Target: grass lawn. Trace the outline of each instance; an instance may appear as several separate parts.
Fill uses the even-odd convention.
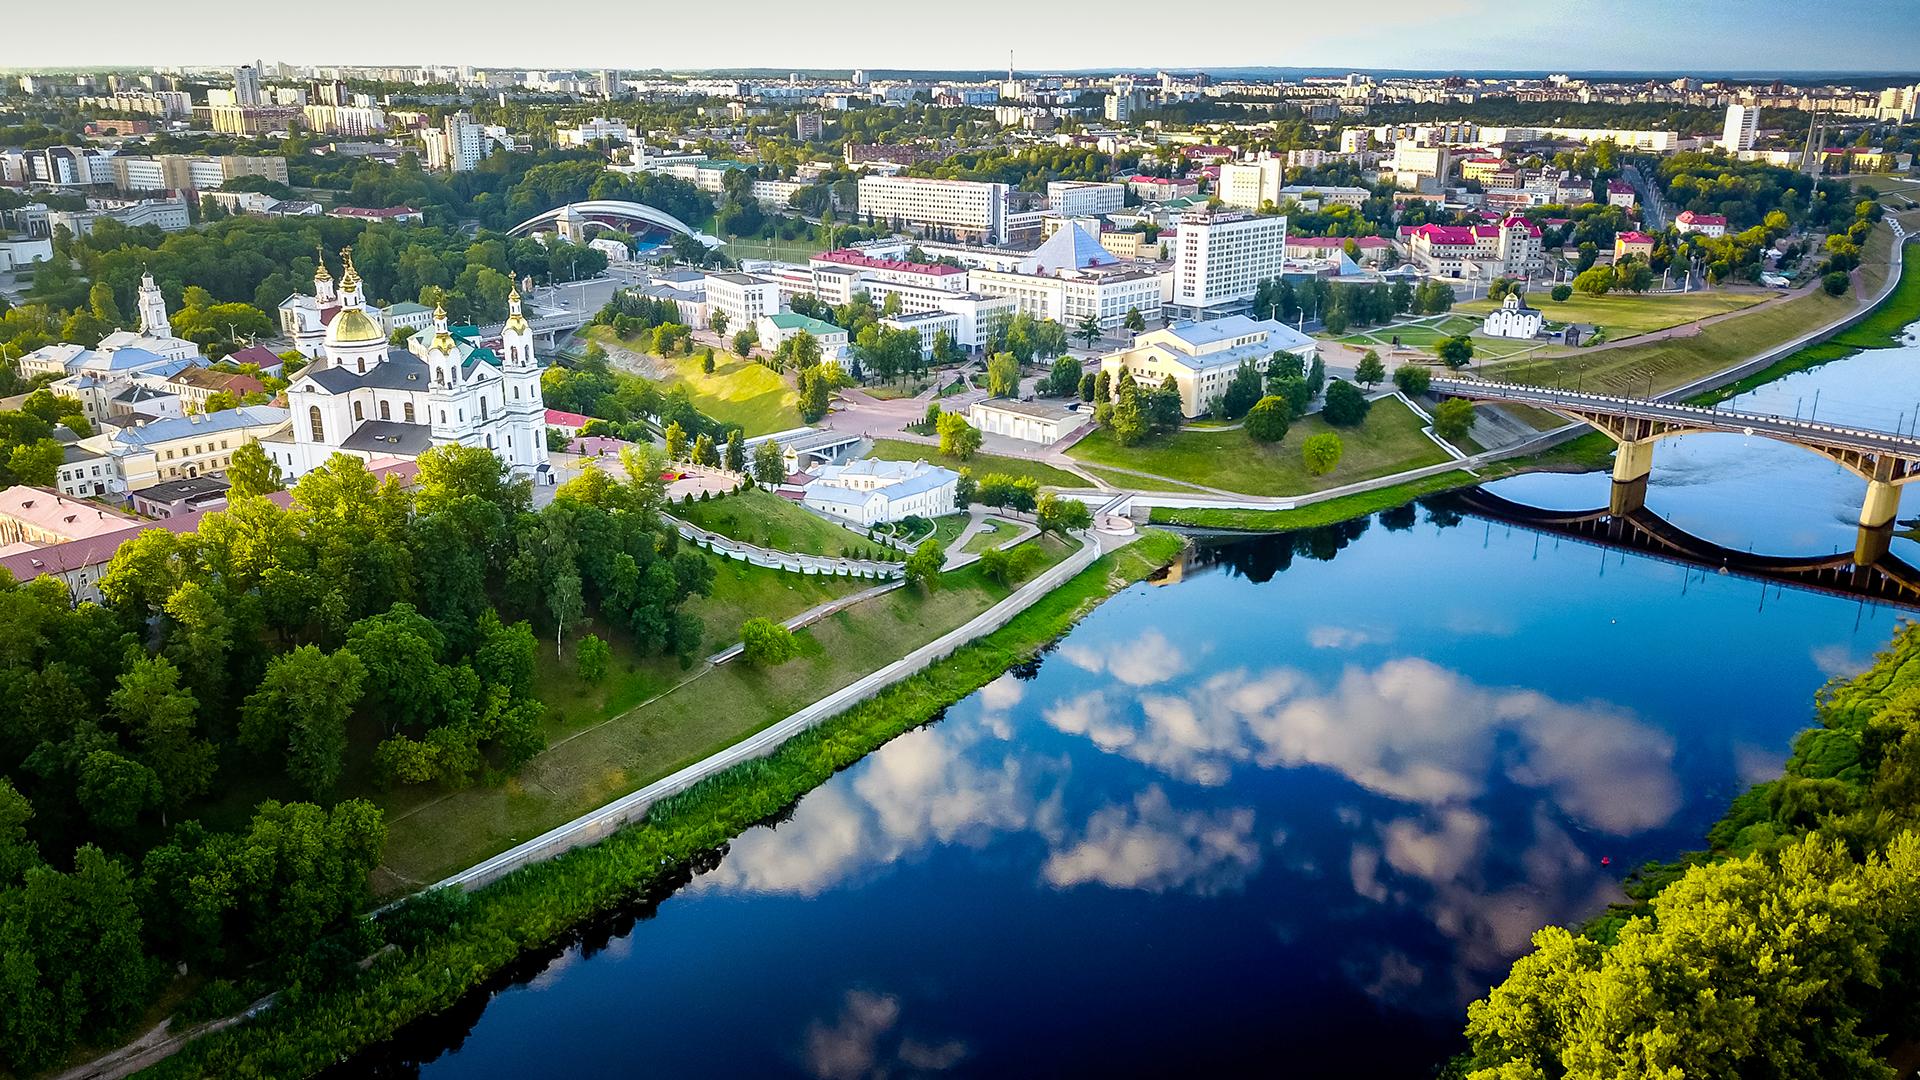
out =
[[[1596,298],[1577,293],[1565,302],[1554,301],[1543,293],[1531,293],[1527,299],[1550,321],[1592,324],[1605,327],[1611,341],[1752,306],[1771,295],[1761,291],[1723,291],[1709,290],[1683,294],[1645,294],[1613,293]],[[1466,313],[1484,314],[1500,306],[1484,299],[1460,304],[1455,310]]]
[[[702,528],[739,541],[776,550],[830,556],[877,546],[874,541],[838,524],[826,520],[791,501],[759,488],[750,489],[708,501],[672,507],[671,513]]]
[[[952,543],[970,522],[970,515],[963,512],[941,516],[936,521],[936,527],[932,537],[943,551],[947,550]]]
[[[874,398],[881,400],[893,400],[914,397],[926,388],[926,382],[907,382],[905,383],[886,383],[860,386],[861,391]]]
[[[966,462],[941,455],[936,446],[899,440],[875,439],[870,456],[877,459],[910,461],[923,459],[952,469],[969,468],[976,477],[992,474],[1003,474],[1015,477],[1031,476],[1044,486],[1083,488],[1089,486],[1086,480],[1067,471],[1033,460],[977,452]]]
[[[1481,484],[1487,479],[1459,469],[1382,489],[1334,498],[1294,509],[1269,511],[1221,508],[1151,508],[1151,523],[1200,528],[1252,531],[1281,531],[1330,525],[1356,517],[1398,507],[1420,496]]]
[[[1847,313],[1855,307],[1852,299],[1830,297],[1816,290],[1787,300],[1776,301],[1743,316],[1703,327],[1691,335],[1591,351],[1581,351],[1493,364],[1478,369],[1484,377],[1504,381],[1573,386],[1595,392],[1639,396],[1666,391],[1727,368]]]
[[[375,885],[384,895],[438,879],[716,752],[971,619],[1011,592],[971,568],[943,576],[936,590],[899,589],[835,614],[797,633],[801,655],[769,671],[738,662],[713,668],[644,705],[543,752],[504,785],[470,789],[424,800],[410,815],[389,814],[389,836]],[[1073,550],[1055,538],[1032,540],[1053,565]]]
[[[704,373],[698,352],[688,357],[665,358],[659,362],[672,367],[675,374],[664,384],[686,386],[693,406],[722,423],[739,423],[750,436],[791,429],[801,424],[797,406],[798,395],[782,376],[759,363],[716,350],[716,370],[711,375]],[[588,336],[634,351],[643,351],[636,341],[617,341],[605,327],[592,327]]]
[[[1138,476],[1111,469],[1106,469],[1093,466],[1084,466],[1088,472],[1117,487],[1137,491],[1196,492],[1200,490],[1191,485],[1163,479]]]
[[[981,553],[1009,540],[1019,531],[1019,527],[1002,519],[988,517],[984,520],[985,530],[970,538],[962,549],[963,553]]]
[[[1097,431],[1081,440],[1068,453],[1089,463],[1136,469],[1172,479],[1240,493],[1271,496],[1306,493],[1448,460],[1448,454],[1424,435],[1419,417],[1395,398],[1376,401],[1366,421],[1357,428],[1331,428],[1316,414],[1295,423],[1285,439],[1275,444],[1257,444],[1241,429],[1226,431],[1184,431],[1130,448],[1120,447],[1106,431]],[[1341,461],[1331,473],[1320,477],[1308,474],[1301,456],[1301,443],[1309,436],[1327,431],[1336,432],[1345,446]]]

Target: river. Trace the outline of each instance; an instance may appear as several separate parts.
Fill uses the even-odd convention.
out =
[[[781,823],[751,830],[683,887],[534,958],[449,1014],[420,1023],[350,1064],[352,1074],[464,1077],[1274,1074],[1302,1076],[1422,1076],[1459,1047],[1464,1012],[1547,922],[1580,922],[1614,900],[1629,868],[1688,849],[1745,785],[1775,775],[1822,682],[1861,669],[1906,613],[1897,607],[1705,571],[1476,517],[1442,500],[1306,534],[1205,543],[1165,582],[1135,586],[1101,607],[1031,668],[1011,673],[808,794]],[[1804,450],[1730,435],[1695,435],[1659,444],[1647,505],[1680,527],[1726,547],[1781,555],[1850,550],[1862,482]],[[1910,340],[1762,387],[1727,407],[1817,416],[1892,427],[1920,408],[1920,347]],[[1513,477],[1490,487],[1508,500],[1564,510],[1605,505],[1607,475]]]

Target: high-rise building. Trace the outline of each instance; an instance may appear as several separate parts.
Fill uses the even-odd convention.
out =
[[[1229,312],[1253,296],[1260,282],[1280,275],[1284,256],[1287,221],[1286,216],[1259,216],[1200,207],[1183,215],[1178,226],[1173,291],[1174,306],[1194,318]]]
[[[1002,244],[1008,242],[1009,188],[1008,184],[927,178],[866,176],[859,180],[859,210],[877,222],[889,223],[897,221],[904,225],[949,234],[956,239]]]
[[[235,69],[234,78],[234,96],[235,104],[245,107],[263,105],[259,70],[251,65],[243,65]]]
[[[1756,140],[1759,109],[1755,105],[1730,104],[1727,109],[1721,144],[1730,154],[1752,149]]]
[[[1284,185],[1284,159],[1269,156],[1250,162],[1231,162],[1222,164],[1216,195],[1227,206],[1256,210],[1266,203],[1281,203],[1281,190]]]

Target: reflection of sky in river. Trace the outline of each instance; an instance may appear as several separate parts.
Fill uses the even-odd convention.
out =
[[[1865,482],[1829,460],[1789,444],[1733,434],[1698,434],[1663,440],[1657,445],[1647,499],[1648,508],[1686,531],[1728,547],[1781,555],[1811,555],[1852,549]],[[1890,431],[1913,429],[1920,406],[1920,347],[1910,330],[1905,347],[1862,352],[1844,361],[1784,378],[1722,404],[1720,408],[1791,417],[1796,415]],[[1588,509],[1607,505],[1610,477],[1603,472],[1574,475],[1529,474],[1491,483],[1486,489],[1510,500],[1549,509]],[[1920,544],[1896,539],[1894,553],[1910,560],[1920,557]],[[1902,505],[1902,521],[1920,517],[1920,504],[1910,499]]]
[[[1265,540],[1202,553],[1177,586],[1138,586],[1099,609],[1025,678],[1003,677],[931,726],[901,737],[801,800],[788,820],[743,834],[721,862],[604,950],[568,952],[532,983],[495,996],[457,1050],[426,1066],[436,1076],[595,1075],[1032,1075],[1246,1071],[1285,1057],[1301,1075],[1420,1075],[1453,1047],[1463,1011],[1546,921],[1577,921],[1605,906],[1626,867],[1691,846],[1742,785],[1775,769],[1823,679],[1859,667],[1892,630],[1889,610],[1697,572],[1473,519],[1443,530],[1420,513],[1321,534],[1309,545]]]

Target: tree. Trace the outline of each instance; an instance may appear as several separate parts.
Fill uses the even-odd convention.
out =
[[[1393,381],[1400,391],[1409,398],[1425,394],[1430,386],[1431,374],[1427,366],[1416,364],[1404,364],[1393,372]]]
[[[1246,415],[1245,424],[1249,436],[1257,442],[1268,443],[1278,442],[1285,438],[1293,418],[1292,410],[1287,401],[1279,396],[1268,396],[1260,399]]]
[[[1440,359],[1449,369],[1456,370],[1466,367],[1471,361],[1475,351],[1474,343],[1469,335],[1462,334],[1443,339],[1439,344],[1437,350]]]
[[[1317,396],[1321,393],[1326,384],[1325,364],[1323,359],[1316,355],[1307,368],[1306,381],[1310,393]]]
[[[1329,431],[1308,437],[1302,444],[1303,462],[1310,473],[1317,476],[1329,473],[1338,465],[1343,453],[1343,444],[1338,436]]]
[[[1129,332],[1140,333],[1144,331],[1146,327],[1144,316],[1137,307],[1130,307],[1125,316],[1123,325]]]
[[[1091,511],[1084,503],[1076,499],[1058,497],[1052,494],[1041,495],[1036,510],[1040,530],[1064,534],[1069,531],[1086,529],[1092,525]]]
[[[772,488],[783,482],[786,477],[784,454],[782,447],[774,439],[768,439],[755,447],[753,462],[753,472],[755,480],[764,487]]]
[[[665,452],[669,461],[679,461],[685,457],[687,442],[686,432],[676,420],[668,423],[664,433],[665,447]]]
[[[754,348],[758,343],[757,332],[751,327],[746,327],[736,332],[732,338],[732,351],[742,357],[751,357]]]
[[[283,753],[286,774],[316,798],[331,794],[341,774],[347,742],[346,724],[360,697],[366,669],[352,652],[340,650],[328,655],[313,645],[303,645],[270,661],[259,687],[245,701],[239,731],[240,742],[259,753]]]
[[[597,684],[605,678],[610,660],[610,645],[597,635],[589,633],[581,638],[576,645],[576,670],[580,677],[590,684]]]
[[[152,770],[161,785],[161,797],[167,806],[178,808],[208,791],[217,766],[215,747],[195,733],[198,703],[191,692],[180,686],[180,670],[165,657],[142,657],[132,662],[119,677],[118,684],[107,700],[114,714],[132,737],[140,762]]]
[[[1071,356],[1062,356],[1055,361],[1049,375],[1040,388],[1042,395],[1054,397],[1073,397],[1077,395],[1082,381],[1082,366],[1079,360]]]
[[[943,455],[964,461],[970,459],[982,443],[982,434],[969,423],[963,415],[956,413],[943,413],[938,420],[939,452]]]
[[[783,625],[765,617],[755,617],[747,620],[741,625],[742,656],[747,662],[759,667],[777,666],[798,655],[799,646],[793,634]]]
[[[1851,280],[1848,272],[1836,270],[1825,274],[1821,279],[1822,288],[1828,295],[1837,297],[1845,294],[1851,288]]]
[[[284,489],[280,467],[264,451],[256,441],[242,444],[233,452],[227,472],[231,498],[236,499],[269,494]]]
[[[50,438],[43,438],[14,446],[6,461],[7,468],[16,483],[49,488],[56,486],[58,470],[64,461],[64,450],[60,443]]]
[[[1563,303],[1571,298],[1574,290],[1571,285],[1563,283],[1554,286],[1548,293],[1552,300]]]
[[[1020,365],[1014,354],[1008,352],[994,353],[988,362],[987,373],[988,391],[991,397],[1008,398],[1017,396],[1019,389]]]
[[[903,570],[903,579],[911,585],[915,585],[926,591],[931,591],[937,584],[938,578],[945,561],[945,553],[938,541],[932,537],[920,544],[906,560]]]
[[[1099,318],[1093,314],[1089,314],[1082,319],[1076,328],[1074,336],[1081,340],[1084,348],[1090,348],[1095,340],[1099,338],[1102,331]]]
[[[730,431],[726,442],[725,459],[725,467],[728,471],[738,474],[746,473],[747,459],[742,429],[735,428]]]
[[[1371,403],[1359,388],[1343,380],[1335,379],[1328,386],[1321,414],[1328,424],[1339,427],[1352,427],[1363,423],[1370,410]]]
[[[1654,273],[1652,267],[1644,260],[1634,259],[1615,267],[1616,287],[1639,294],[1644,292],[1651,287],[1654,281]]]
[[[980,554],[979,565],[982,572],[991,579],[1004,585],[1010,586],[1030,576],[1041,556],[1038,550],[1028,545],[1023,544],[1010,549],[992,548]]]
[[[711,436],[703,432],[695,439],[690,459],[701,466],[716,467],[720,464],[719,452]]]
[[[807,423],[814,423],[826,416],[830,408],[831,378],[820,365],[800,369],[799,380],[800,414]]]
[[[1355,381],[1369,388],[1375,386],[1386,378],[1386,371],[1383,363],[1376,350],[1368,349],[1357,364],[1355,371]]]
[[[1457,441],[1467,435],[1473,423],[1475,408],[1472,402],[1459,398],[1449,398],[1438,405],[1433,412],[1433,426],[1436,434],[1450,441]]]
[[[1572,281],[1572,288],[1584,294],[1596,297],[1603,296],[1616,286],[1616,270],[1611,266],[1596,266],[1579,273]]]
[[[714,351],[712,347],[708,347],[702,351],[702,370],[703,374],[710,375],[714,373],[716,364]]]
[[[1252,360],[1242,360],[1229,382],[1222,396],[1224,415],[1218,418],[1229,420],[1241,418],[1262,397],[1262,378]]]
[[[1157,434],[1170,433],[1179,430],[1184,420],[1184,405],[1178,385],[1170,373],[1164,377],[1160,386],[1147,394],[1144,406],[1149,432]]]
[[[717,337],[724,338],[729,324],[729,317],[725,311],[716,310],[711,313],[709,320],[709,328]]]

